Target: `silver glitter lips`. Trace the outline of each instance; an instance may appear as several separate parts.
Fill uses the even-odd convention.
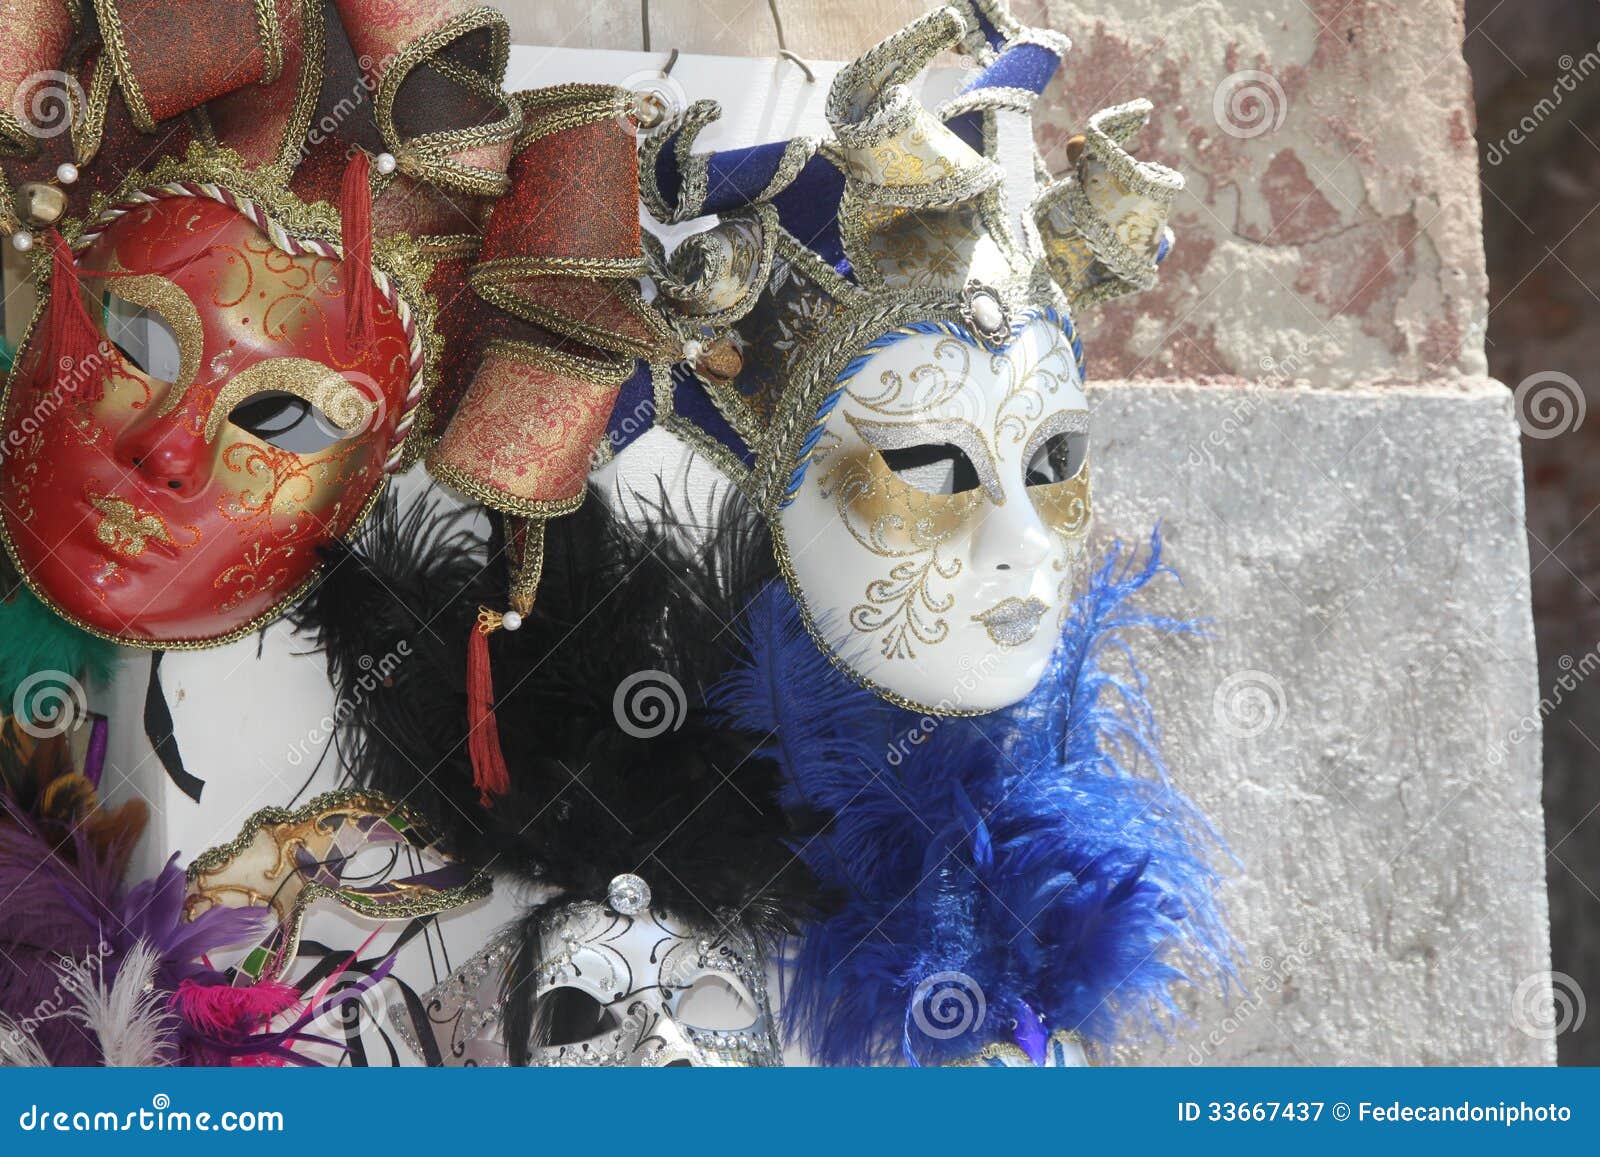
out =
[[[991,608],[971,617],[984,626],[991,639],[998,645],[1012,647],[1027,643],[1036,634],[1042,618],[1049,608],[1046,603],[1036,597],[1025,599],[1009,597]]]

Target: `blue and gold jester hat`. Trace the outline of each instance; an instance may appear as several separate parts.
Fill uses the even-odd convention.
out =
[[[831,134],[720,151],[696,152],[695,137],[721,114],[715,101],[700,101],[644,140],[640,168],[641,195],[652,216],[663,224],[706,223],[669,253],[647,240],[658,297],[685,338],[685,359],[674,366],[640,367],[621,391],[607,434],[610,451],[619,451],[657,423],[709,456],[770,518],[799,489],[823,422],[840,394],[840,376],[875,343],[908,328],[939,326],[997,347],[1035,316],[1050,315],[1064,327],[1083,363],[1073,318],[1093,304],[1150,287],[1173,242],[1167,215],[1184,179],[1170,168],[1133,158],[1125,147],[1150,116],[1151,104],[1140,99],[1090,116],[1065,176],[1051,180],[1033,138],[1032,109],[1055,75],[1071,42],[1060,33],[1021,26],[1002,0],[964,0],[932,12],[881,42],[836,74],[826,105]],[[921,105],[911,86],[937,56],[948,50],[964,55],[974,66],[958,95],[933,112]]]

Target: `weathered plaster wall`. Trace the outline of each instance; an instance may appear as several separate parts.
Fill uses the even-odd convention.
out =
[[[1214,637],[1142,647],[1177,783],[1201,801],[1242,862],[1228,886],[1237,935],[1250,954],[1242,992],[1196,1003],[1194,1026],[1178,1032],[1174,1045],[1129,1051],[1127,1060],[1176,1064],[1528,1064],[1554,1061],[1543,977],[1549,966],[1535,681],[1516,424],[1507,390],[1478,378],[1445,388],[1286,390],[1178,383],[1107,383],[1095,388],[1097,535],[1139,540],[1158,519],[1183,582],[1155,590],[1153,603],[1176,614],[1210,618]]]

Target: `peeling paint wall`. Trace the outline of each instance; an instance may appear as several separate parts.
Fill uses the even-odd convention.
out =
[[[1155,292],[1093,321],[1087,331],[1096,376],[1307,380],[1323,387],[1483,373],[1482,329],[1486,292],[1469,80],[1459,49],[1463,17],[1455,0],[1243,0],[1122,0],[1117,5],[1052,1],[1026,7],[1075,39],[1062,90],[1050,103],[1041,132],[1042,145],[1056,156],[1088,111],[1143,95],[1156,102],[1156,118],[1145,137],[1145,154],[1182,170],[1190,183],[1174,217],[1180,241]]]

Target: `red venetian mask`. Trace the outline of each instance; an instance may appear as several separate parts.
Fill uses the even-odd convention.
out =
[[[353,529],[379,494],[422,394],[422,346],[411,310],[387,275],[377,273],[371,333],[358,343],[347,340],[346,312],[356,264],[343,261],[339,246],[286,233],[259,205],[213,186],[173,183],[133,196],[91,225],[77,254],[86,306],[104,337],[97,352],[65,370],[52,364],[44,310],[25,341],[6,391],[0,502],[5,543],[36,595],[79,626],[122,642],[151,646],[204,645],[238,637],[271,619],[306,589],[320,562],[320,548]]]

